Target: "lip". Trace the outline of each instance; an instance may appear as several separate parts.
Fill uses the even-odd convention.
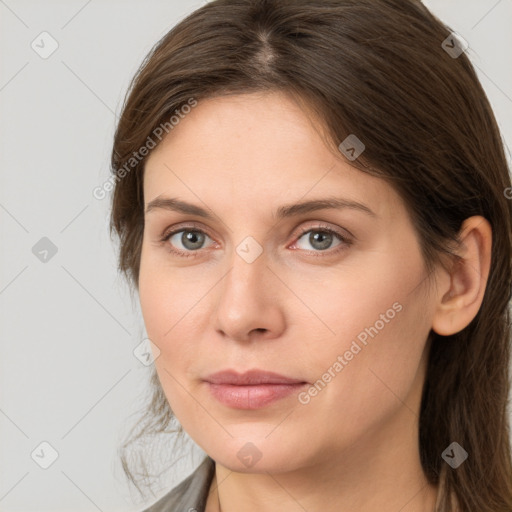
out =
[[[226,370],[210,375],[204,379],[213,397],[223,404],[232,408],[250,410],[259,409],[299,391],[307,382],[297,379],[290,378],[276,373],[259,370],[251,370],[241,374],[233,370]]]
[[[305,381],[286,377],[277,373],[254,369],[243,373],[239,373],[234,370],[226,370],[215,373],[208,376],[204,380],[212,384],[243,386],[248,385],[276,384],[287,385],[305,383]]]

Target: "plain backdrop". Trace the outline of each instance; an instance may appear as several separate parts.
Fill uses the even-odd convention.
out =
[[[190,442],[191,457],[184,457],[160,478],[155,495],[142,502],[125,481],[117,457],[117,448],[138,409],[147,398],[149,369],[132,352],[146,336],[136,298],[132,301],[127,287],[117,274],[114,248],[108,236],[109,198],[96,200],[91,192],[109,177],[108,161],[116,119],[129,81],[147,52],[175,23],[205,2],[201,0],[152,0],[148,2],[129,0],[0,0],[0,227],[0,511],[38,512],[83,511],[139,511],[184,478],[200,461],[203,453]],[[424,3],[469,42],[469,53],[492,104],[506,142],[512,137],[512,68],[509,50],[512,46],[512,0],[429,0]],[[161,462],[168,465],[176,457],[170,454]]]

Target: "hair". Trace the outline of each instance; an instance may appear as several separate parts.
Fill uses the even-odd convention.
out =
[[[167,124],[172,115],[193,99],[197,101],[229,95],[263,92],[283,92],[303,103],[320,122],[333,149],[353,133],[365,144],[365,151],[350,165],[386,181],[399,193],[411,217],[428,271],[450,258],[455,259],[462,221],[477,214],[487,219],[493,229],[491,266],[483,301],[477,315],[467,327],[452,336],[441,336],[431,330],[428,365],[420,410],[419,447],[423,471],[431,484],[443,483],[440,510],[448,512],[455,510],[449,496],[454,495],[462,512],[512,512],[512,467],[508,407],[510,388],[511,313],[509,308],[512,286],[512,202],[505,197],[511,182],[501,134],[487,98],[465,51],[455,59],[441,45],[453,32],[417,0],[214,0],[189,15],[162,38],[149,53],[130,84],[114,138],[111,164],[115,179],[109,230],[119,238],[119,269],[137,291],[144,223],[143,173],[146,157],[133,161],[133,155],[147,144],[159,126]],[[123,468],[130,481],[139,488],[128,459],[129,447],[136,441],[157,433],[180,432],[182,427],[172,428],[174,417],[153,368],[151,401],[122,449]],[[456,440],[470,455],[458,469],[447,469],[441,453]]]

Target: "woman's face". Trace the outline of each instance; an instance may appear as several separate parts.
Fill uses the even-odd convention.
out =
[[[319,464],[346,456],[363,458],[378,449],[391,433],[416,439],[418,410],[425,373],[426,343],[434,310],[434,296],[428,295],[428,281],[416,235],[402,200],[386,182],[352,168],[346,156],[329,151],[306,114],[287,96],[275,93],[225,97],[200,102],[150,155],[145,168],[144,193],[146,207],[158,199],[146,213],[139,282],[140,298],[147,334],[161,352],[154,362],[166,397],[179,422],[197,444],[216,461],[233,470],[242,472],[285,471]],[[251,370],[269,371],[294,380],[292,384],[255,375],[256,381],[214,384],[213,374],[227,369],[242,374]]]

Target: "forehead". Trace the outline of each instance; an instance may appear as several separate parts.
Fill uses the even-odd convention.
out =
[[[377,213],[401,200],[386,182],[352,167],[342,154],[335,155],[320,133],[318,124],[290,97],[281,93],[259,93],[215,98],[202,101],[178,123],[147,159],[144,177],[144,194],[146,204],[163,193],[195,200],[202,199],[227,204],[242,201],[254,208],[272,203],[276,207],[283,202],[329,194],[341,194],[344,198],[372,203],[371,208]]]

